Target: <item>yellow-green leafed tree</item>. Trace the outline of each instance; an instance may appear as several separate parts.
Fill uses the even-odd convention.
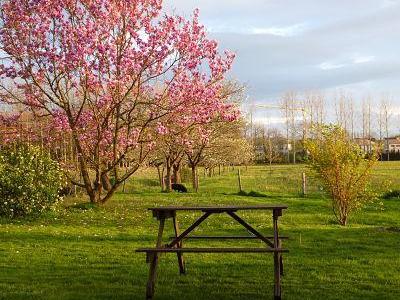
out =
[[[374,200],[374,195],[369,189],[371,170],[377,159],[379,149],[374,149],[372,153],[365,153],[358,145],[353,142],[344,129],[340,127],[331,125],[320,127],[312,139],[307,140],[305,144],[309,155],[309,162],[310,166],[321,178],[332,199],[332,209],[339,223],[343,226],[347,224],[350,213],[360,208],[366,203]]]

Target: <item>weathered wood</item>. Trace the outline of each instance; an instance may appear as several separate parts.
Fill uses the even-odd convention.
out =
[[[283,262],[283,257],[284,256],[280,255],[280,275],[282,276],[284,275]],[[282,246],[282,239],[279,239],[279,242],[278,247],[281,248]]]
[[[282,216],[282,209],[278,208],[274,208],[276,209],[273,209],[273,218],[277,218],[281,216]]]
[[[146,299],[152,299],[154,295],[155,289],[156,276],[158,263],[158,252],[153,252],[150,257],[150,265],[149,276],[146,289]],[[160,222],[158,235],[156,243],[156,248],[160,248],[160,247],[162,243],[162,237],[164,229],[165,223],[165,219],[160,219]]]
[[[280,300],[281,298],[281,268],[280,270],[281,264],[281,256],[279,252],[274,252],[274,299],[276,300]],[[281,214],[281,211],[277,210],[273,210],[273,222],[274,244],[274,248],[278,248],[280,245],[279,235],[278,228],[278,218]]]
[[[307,183],[306,174],[304,171],[302,174],[302,195],[305,196],[307,195]]]
[[[274,247],[274,244],[262,235],[250,225],[233,212],[232,211],[228,211],[227,214],[229,215],[239,223],[243,226],[249,231],[256,236],[261,240],[271,247]]]
[[[153,210],[153,217],[154,217],[158,220],[164,219],[173,218],[176,216],[176,211],[172,210]]]
[[[282,253],[289,251],[282,248],[281,241],[288,238],[279,236],[278,229],[278,218],[282,215],[282,211],[288,207],[285,205],[258,205],[254,206],[211,206],[193,207],[171,206],[150,208],[154,216],[160,221],[160,225],[156,244],[156,248],[141,248],[136,250],[136,252],[145,252],[147,260],[150,264],[149,278],[146,291],[146,299],[152,299],[154,294],[155,288],[156,274],[159,257],[161,253],[176,253],[181,274],[185,273],[185,267],[183,257],[183,253],[273,253],[274,257],[274,299],[281,299],[281,277],[283,274],[283,266]],[[226,213],[249,231],[253,235],[245,236],[216,236],[188,235],[194,230],[206,219],[212,214],[219,214]],[[256,248],[247,247],[245,248],[232,247],[216,248],[209,247],[193,248],[183,248],[182,241],[188,239],[260,239],[270,247]],[[273,236],[264,236],[255,229],[235,213],[238,210],[273,210]],[[205,213],[198,219],[187,229],[183,233],[179,234],[179,227],[176,218],[176,211],[183,211],[201,211]],[[165,220],[172,217],[175,234],[170,243],[162,247],[162,235],[164,228]]]
[[[275,248],[277,249],[271,248],[248,248],[250,247],[242,248],[236,247],[230,248],[226,247],[220,248],[209,247],[205,248],[140,248],[136,250],[136,252],[149,253],[150,255],[154,253],[274,253],[289,252],[289,249]]]
[[[180,274],[185,274],[185,266],[183,256],[181,252],[177,252],[178,263],[179,267]],[[175,237],[176,239],[179,235],[179,226],[176,217],[176,215],[173,219],[173,223],[175,235]],[[178,248],[182,248],[182,241],[181,241],[176,244],[177,249]]]
[[[239,168],[237,173],[238,179],[239,192],[242,192],[243,191],[242,186],[241,177],[240,168]]]
[[[170,248],[175,246],[176,245],[186,236],[198,226],[206,219],[211,215],[211,212],[207,212],[204,214],[197,220],[187,229],[181,234],[177,237],[170,243],[166,246]]]
[[[193,206],[195,207],[187,206],[163,206],[150,208],[147,210],[156,211],[154,212],[161,211],[200,211],[207,212],[205,211],[220,212],[232,211],[245,210],[265,210],[286,209],[289,207],[286,205],[279,204],[275,205],[263,205],[241,206]]]
[[[232,240],[239,239],[259,239],[259,237],[255,236],[247,235],[249,236],[211,236],[195,235],[191,235],[193,236],[188,236],[184,237],[185,241],[187,239],[214,239],[218,240],[219,239],[223,240],[228,239],[234,239]],[[290,237],[283,236],[279,236],[279,239],[284,240],[288,240],[289,238]],[[275,238],[272,236],[264,236],[264,238],[272,240]],[[176,236],[171,236],[170,239],[174,239],[175,237]]]

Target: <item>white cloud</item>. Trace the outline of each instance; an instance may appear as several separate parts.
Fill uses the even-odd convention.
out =
[[[257,27],[251,28],[250,33],[255,34],[263,34],[279,36],[284,37],[288,37],[297,35],[303,33],[306,28],[307,27],[303,24],[295,24],[295,25],[284,27]]]
[[[351,65],[362,64],[374,61],[375,60],[375,56],[369,55],[371,56],[355,54],[351,59],[347,60],[344,62],[333,62],[327,61],[317,65],[318,68],[322,70],[331,70],[343,68]]]
[[[275,116],[266,116],[268,117],[257,116],[253,118],[253,122],[257,124],[270,125],[274,125],[285,124],[287,120],[285,119],[287,118],[276,116],[279,115],[279,112],[274,112]],[[302,121],[302,118],[300,117],[295,117],[295,121],[297,122]]]
[[[330,70],[342,68],[346,66],[346,64],[338,64],[330,62],[324,62],[320,64],[319,63],[318,68],[320,68],[322,70]]]
[[[367,63],[372,61],[375,60],[375,56],[364,56],[356,55],[353,59],[353,63],[356,64]]]
[[[205,27],[210,31],[208,32],[217,33],[234,33],[254,35],[267,35],[283,37],[289,37],[298,35],[304,32],[306,28],[305,24],[297,24],[289,26],[284,26],[280,27],[280,26],[263,27],[235,26],[224,24],[218,24],[216,25],[209,25]]]

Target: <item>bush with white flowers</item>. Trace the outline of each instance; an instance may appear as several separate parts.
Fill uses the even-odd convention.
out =
[[[63,173],[58,163],[51,159],[49,155],[37,147],[25,145],[16,147],[4,148],[0,150],[0,215],[12,218],[30,215],[37,215],[54,207],[61,199],[59,195],[59,190],[65,182]]]

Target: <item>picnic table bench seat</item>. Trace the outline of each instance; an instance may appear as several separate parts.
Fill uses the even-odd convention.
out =
[[[187,236],[183,237],[183,240],[192,239],[213,239],[217,240],[232,239],[259,239],[259,237],[253,235],[235,236],[227,236],[215,235],[211,236],[207,235],[190,235],[192,236]],[[279,239],[282,240],[289,240],[289,237],[285,236],[279,236]],[[264,236],[265,239],[273,240],[275,238],[272,236]],[[169,239],[175,239],[176,237],[174,236],[170,236]]]
[[[234,247],[230,248],[226,247],[218,248],[214,247],[200,248],[190,248],[184,247],[186,248],[140,248],[136,250],[136,252],[153,253],[211,253],[256,253],[281,252],[279,253],[289,252],[288,249],[279,248],[275,249],[273,248],[244,248]]]

